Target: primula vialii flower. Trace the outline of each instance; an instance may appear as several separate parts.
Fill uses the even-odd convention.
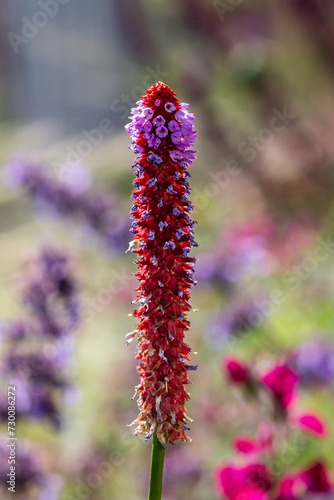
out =
[[[191,349],[184,341],[184,335],[191,325],[185,317],[189,308],[189,288],[194,284],[193,275],[195,258],[188,256],[192,246],[197,246],[193,236],[193,223],[189,214],[193,207],[189,201],[188,167],[195,155],[195,151],[189,149],[194,143],[196,135],[192,122],[195,117],[186,110],[188,104],[180,103],[175,93],[165,84],[158,82],[148,89],[136,108],[132,109],[131,123],[125,127],[131,135],[131,148],[138,155],[134,164],[136,177],[132,196],[133,204],[131,212],[133,221],[131,232],[135,235],[129,249],[138,254],[137,264],[139,271],[135,274],[139,282],[135,302],[138,306],[132,313],[140,320],[136,330],[126,336],[126,344],[138,333],[138,353],[140,382],[136,389],[140,414],[133,424],[137,424],[136,433],[146,433],[146,439],[150,438],[157,427],[157,437],[163,445],[187,439],[185,419],[186,415],[185,404],[189,397],[184,385],[189,383],[188,371],[198,368],[187,363]]]

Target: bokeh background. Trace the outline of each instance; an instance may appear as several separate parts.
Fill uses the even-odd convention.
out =
[[[57,431],[47,418],[21,418],[18,429],[19,442],[29,443],[40,468],[50,479],[46,493],[34,484],[21,494],[23,499],[145,499],[148,482],[150,444],[134,436],[128,426],[137,415],[136,402],[131,400],[137,380],[134,357],[135,345],[124,346],[124,335],[133,329],[130,304],[136,286],[131,254],[124,254],[132,235],[128,234],[133,154],[127,147],[130,139],[124,128],[130,111],[147,87],[159,80],[166,82],[195,114],[198,156],[192,167],[192,198],[196,228],[197,285],[192,291],[191,331],[186,338],[197,355],[192,357],[199,367],[192,375],[190,410],[192,443],[167,448],[166,457],[164,499],[217,500],[211,473],[217,462],[234,458],[229,442],[236,432],[254,433],[261,416],[258,406],[237,396],[227,382],[220,362],[225,354],[237,355],[260,368],[273,359],[293,359],[300,376],[300,406],[316,410],[330,423],[333,418],[334,339],[334,277],[333,273],[334,233],[334,6],[330,0],[233,1],[177,0],[150,2],[146,0],[72,0],[36,1],[2,0],[0,10],[0,66],[0,158],[4,166],[0,191],[0,258],[1,264],[0,315],[4,324],[22,315],[18,284],[24,279],[25,262],[44,244],[53,245],[71,254],[81,302],[81,319],[73,334],[73,350],[68,369],[72,387],[62,407],[62,423]],[[310,440],[307,450],[293,455],[286,467],[302,464],[314,453],[323,456],[334,469],[333,440],[328,434],[321,442]],[[18,168],[36,168],[52,186],[38,196],[18,181]],[[93,197],[84,217],[72,204],[64,209],[61,187]],[[94,230],[95,219],[107,206],[112,218]],[[7,356],[4,343],[1,357]]]

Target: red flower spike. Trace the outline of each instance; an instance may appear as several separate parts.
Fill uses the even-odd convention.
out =
[[[140,382],[136,389],[140,414],[133,424],[138,425],[134,433],[146,433],[145,439],[149,439],[157,427],[157,436],[163,445],[189,439],[186,435],[186,414],[185,403],[190,398],[184,386],[189,383],[188,371],[198,368],[188,364],[190,348],[184,341],[185,332],[191,327],[185,316],[189,308],[189,289],[194,283],[192,276],[195,258],[189,256],[190,248],[197,245],[193,237],[193,222],[190,217],[192,206],[189,201],[188,167],[195,155],[191,148],[196,136],[192,122],[194,116],[186,111],[187,104],[180,103],[175,93],[165,84],[158,82],[148,89],[136,108],[131,109],[131,122],[125,128],[131,135],[131,148],[138,155],[134,164],[136,177],[132,197],[133,203],[131,214],[133,221],[131,231],[135,237],[129,248],[138,255],[137,259],[138,271],[135,275],[139,282],[134,302],[139,306],[132,313],[139,321],[136,331],[127,335],[126,344],[138,334],[138,354]]]

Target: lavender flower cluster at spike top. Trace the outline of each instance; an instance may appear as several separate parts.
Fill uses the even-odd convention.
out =
[[[65,253],[50,247],[42,249],[40,253],[28,263],[24,276],[21,299],[27,308],[27,316],[21,319],[5,322],[2,326],[2,341],[4,345],[4,352],[0,365],[1,378],[11,384],[16,385],[20,397],[17,402],[17,418],[47,419],[56,428],[60,427],[62,419],[62,408],[73,388],[69,380],[68,372],[72,349],[72,341],[71,334],[78,325],[79,317],[79,306],[77,285],[71,273],[69,257]],[[0,394],[0,419],[7,419],[7,401],[6,394]]]
[[[130,148],[137,154],[144,152],[145,148],[136,142],[143,132],[143,138],[147,140],[147,146],[155,150],[161,145],[162,139],[169,135],[172,142],[175,146],[175,149],[168,152],[173,161],[182,161],[189,163],[196,158],[194,150],[188,149],[195,143],[196,135],[192,121],[194,120],[194,114],[190,113],[185,109],[190,105],[186,103],[180,103],[181,108],[176,111],[174,115],[176,119],[171,120],[167,123],[165,119],[162,115],[158,115],[152,120],[154,113],[153,109],[143,106],[143,101],[137,101],[138,107],[131,109],[131,122],[125,126],[126,131],[131,135],[131,144]],[[167,102],[164,106],[166,113],[173,113],[176,109],[173,103]],[[159,163],[154,154],[152,152],[152,161]],[[154,106],[160,106],[161,102],[157,100]]]
[[[111,252],[121,250],[127,245],[129,227],[128,216],[124,215],[111,203],[112,193],[95,190],[90,187],[87,172],[83,166],[77,168],[79,172],[74,179],[69,175],[60,183],[45,172],[45,166],[19,158],[12,158],[5,163],[2,174],[3,182],[11,188],[23,188],[27,190],[27,194],[33,201],[37,210],[42,214],[49,214],[62,218],[76,218],[81,224],[81,230],[82,234],[89,233],[91,241],[98,239],[102,241],[107,250]],[[80,176],[84,179],[80,185]]]

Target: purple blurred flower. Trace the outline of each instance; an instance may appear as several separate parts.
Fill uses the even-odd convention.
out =
[[[39,493],[38,500],[60,500],[59,492],[63,487],[64,481],[60,475],[51,473],[44,476],[42,482],[42,487]]]
[[[163,491],[165,496],[172,499],[181,498],[193,498],[203,473],[203,469],[198,458],[182,451],[177,446],[165,457],[164,476],[164,482]]]
[[[15,478],[15,492],[14,496],[21,500],[33,499],[40,500],[59,500],[59,492],[63,485],[63,482],[60,476],[56,474],[46,474],[42,466],[41,461],[38,457],[40,453],[39,450],[33,448],[29,442],[21,439],[16,449]],[[8,449],[6,445],[0,444],[0,492],[8,490],[8,472],[9,468],[8,463]]]
[[[182,481],[187,481],[194,482],[199,480],[202,473],[202,469],[199,463],[199,460],[193,457],[191,457],[187,454],[176,449],[166,457],[165,462],[164,477],[165,483],[169,484],[167,483]]]
[[[61,429],[62,421],[62,411],[66,397],[66,394],[69,389],[68,383],[63,387],[55,387],[40,379],[24,380],[24,374],[21,370],[19,373],[9,372],[6,375],[1,372],[1,376],[8,381],[16,386],[16,391],[18,395],[16,403],[16,418],[18,422],[23,419],[44,420],[49,422],[56,430]],[[6,423],[7,419],[8,407],[6,393],[0,394],[0,420]]]
[[[308,217],[297,217],[290,219],[282,228],[272,217],[259,216],[232,225],[226,229],[222,241],[217,243],[215,252],[202,254],[198,256],[196,272],[196,278],[201,284],[206,282],[221,285],[225,290],[243,277],[248,275],[266,275],[272,272],[276,272],[291,266],[314,238],[316,223]]]
[[[55,359],[49,356],[46,356],[37,351],[25,353],[19,353],[14,351],[6,353],[5,359],[2,368],[2,372],[5,376],[19,374],[29,383],[33,385],[49,385],[53,387],[60,388],[66,387],[67,383],[62,372],[64,367],[62,359]]]
[[[71,274],[69,258],[66,254],[50,247],[44,247],[35,260],[31,261],[26,273],[22,293],[22,301],[30,310],[32,314],[40,332],[47,336],[56,337],[60,337],[69,333],[76,327],[79,316],[79,305],[77,295],[77,286]]]
[[[81,225],[89,227],[106,246],[108,251],[122,250],[126,245],[128,238],[128,224],[125,228],[125,218],[116,206],[112,206],[110,193],[102,192],[92,189],[88,189],[89,182],[85,173],[81,176],[78,174],[65,177],[64,182],[59,182],[47,174],[44,166],[19,158],[13,158],[4,165],[3,180],[11,188],[25,188],[29,196],[33,201],[36,208],[42,214],[50,214],[57,217],[77,219]]]
[[[238,336],[242,337],[258,326],[258,320],[261,316],[261,312],[254,299],[249,299],[230,304],[232,305],[225,307],[225,309],[214,314],[206,328],[206,332],[211,342],[215,344],[221,344],[230,340]]]
[[[50,247],[44,247],[37,256],[29,261],[23,277],[22,300],[29,313],[25,319],[4,323],[2,327],[2,340],[5,345],[4,353],[0,365],[0,376],[9,383],[16,385],[18,390],[17,413],[18,418],[28,417],[49,420],[57,429],[61,424],[62,411],[68,392],[73,388],[68,379],[68,368],[72,352],[72,340],[70,334],[78,326],[79,316],[78,287],[72,274],[69,256],[65,253]],[[2,419],[6,419],[6,394],[0,394],[0,414]]]
[[[307,386],[312,385],[331,383],[334,379],[334,345],[327,340],[313,338],[315,339],[310,339],[296,347],[290,357],[290,362],[298,375],[300,383]]]
[[[16,374],[11,377],[10,383],[16,387],[16,392],[21,395],[17,398],[16,405],[16,414],[17,420],[28,414],[31,407],[31,398],[29,392],[29,385],[27,381],[16,373]],[[8,400],[7,391],[5,391],[5,384],[3,384],[2,390],[0,393],[0,420],[5,423],[8,419]],[[4,381],[5,377],[2,371],[2,367],[1,369],[1,375]]]
[[[91,191],[84,196],[80,201],[80,214],[85,222],[85,226],[102,239],[107,250],[111,252],[114,250],[123,250],[127,244],[128,240],[129,226],[128,215],[123,214],[111,206],[109,194],[93,192]]]
[[[32,325],[26,320],[19,319],[14,321],[4,321],[0,328],[0,340],[5,340],[9,341],[16,342],[22,341],[27,338],[27,337],[31,331]]]
[[[196,272],[196,278],[199,283],[208,283],[222,287],[224,290],[230,288],[234,283],[238,281],[246,270],[251,268],[252,259],[250,255],[239,254],[231,251],[227,252],[224,251],[219,254],[209,253],[203,253],[198,256]]]
[[[55,393],[49,390],[46,386],[40,385],[34,385],[30,387],[31,393],[31,407],[30,405],[28,416],[32,418],[37,420],[41,420],[46,419],[52,424],[55,429],[60,429],[62,424],[62,412],[57,399]]]

